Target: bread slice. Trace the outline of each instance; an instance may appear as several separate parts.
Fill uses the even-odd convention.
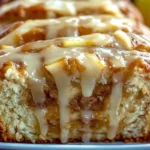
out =
[[[20,20],[37,19],[56,18],[64,16],[88,15],[101,14],[107,14],[117,16],[126,16],[136,20],[142,20],[142,18],[140,12],[130,3],[126,1],[122,0],[118,1],[119,0],[90,0],[86,1],[82,0],[78,1],[74,0],[64,0],[60,1],[56,0],[57,1],[45,0],[33,0],[35,1],[30,0],[26,0],[22,1],[18,0],[15,0],[7,4],[2,5],[0,8],[0,21],[2,22],[7,21],[5,22],[20,21]]]
[[[95,45],[87,43],[81,41],[85,38],[79,37],[68,40],[68,38],[35,42],[29,43],[17,48],[12,48],[4,47],[0,52],[0,64],[1,68],[0,73],[0,133],[1,141],[14,141],[21,142],[44,143],[52,143],[59,142],[64,143],[80,141],[84,142],[97,141],[141,141],[145,142],[148,141],[150,126],[149,116],[150,90],[150,80],[149,76],[150,56],[149,52],[142,52],[130,49],[126,50],[117,46],[113,47],[98,46],[98,41]],[[81,43],[77,45],[77,38]],[[94,37],[91,36],[90,39],[94,41]],[[143,47],[142,49],[148,50]],[[70,41],[68,46],[68,41]]]
[[[137,23],[137,22],[131,19],[116,17],[108,15],[101,15],[99,16],[90,16],[68,17],[64,17],[59,19],[37,20],[31,20],[23,22],[21,21],[10,24],[4,28],[0,30],[0,44],[4,44],[8,45],[19,46],[25,43],[35,41],[41,40],[52,39],[58,37],[78,36],[85,35],[93,33],[107,33],[109,34],[114,32],[118,30],[121,30],[125,32],[131,32],[143,35],[148,35],[149,38],[150,36],[150,30],[145,26],[141,23]]]
[[[51,40],[47,40],[28,43],[22,46],[23,50],[24,51],[28,50],[28,47],[33,50],[35,49],[39,49],[40,50],[50,45],[55,45],[65,47],[70,47],[77,46],[75,47],[84,46],[96,46],[108,48],[113,48],[129,50],[148,51],[149,53],[150,49],[150,44],[148,38],[145,36],[139,35],[132,33],[127,33],[120,30],[119,30],[111,34],[101,34],[97,33],[83,36],[75,37],[64,37],[58,38]],[[15,47],[24,43],[25,43],[22,38],[22,40],[18,40],[18,39],[16,36],[15,31],[13,34],[6,36],[8,38],[5,38],[5,37],[0,40],[0,49],[6,48]]]

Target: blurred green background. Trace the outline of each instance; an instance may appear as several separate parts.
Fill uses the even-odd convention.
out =
[[[135,4],[139,9],[142,13],[143,14],[145,23],[150,27],[150,0],[135,0],[133,1]]]

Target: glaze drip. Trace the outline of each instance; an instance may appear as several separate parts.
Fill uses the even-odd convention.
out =
[[[122,98],[123,81],[123,72],[121,71],[122,72],[115,73],[113,76],[113,85],[114,83],[112,90],[110,98],[110,103],[109,118],[109,126],[108,135],[108,139],[112,139],[116,137],[114,136],[116,136],[119,123],[118,109],[119,109]]]

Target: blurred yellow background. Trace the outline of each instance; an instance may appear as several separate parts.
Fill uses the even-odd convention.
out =
[[[143,14],[145,23],[150,27],[150,0],[135,0],[135,3],[136,5],[142,13]]]

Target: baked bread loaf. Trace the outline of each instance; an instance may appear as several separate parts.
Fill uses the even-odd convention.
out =
[[[10,142],[47,143],[89,142],[97,142],[120,141],[131,142],[135,141],[140,142],[148,142],[150,134],[150,106],[150,43],[149,39],[150,35],[150,31],[142,22],[142,17],[138,10],[131,4],[129,0],[65,0],[9,0],[3,0],[0,6],[0,107],[0,141]]]
[[[101,35],[97,34],[90,37],[77,38],[79,43],[77,47],[76,38],[62,38],[50,41],[43,41],[28,43],[18,48],[4,47],[1,51],[0,62],[1,66],[0,81],[1,86],[0,99],[0,123],[1,139],[5,141],[54,143],[59,142],[64,143],[78,141],[86,142],[93,141],[107,141],[105,140],[115,141],[119,140],[124,141],[148,141],[150,125],[149,118],[150,81],[149,76],[150,54],[147,52],[142,52],[130,49],[126,50],[111,46],[107,49],[104,45],[99,45]],[[86,43],[87,39],[93,39],[90,43]],[[137,37],[136,41],[142,42]]]

